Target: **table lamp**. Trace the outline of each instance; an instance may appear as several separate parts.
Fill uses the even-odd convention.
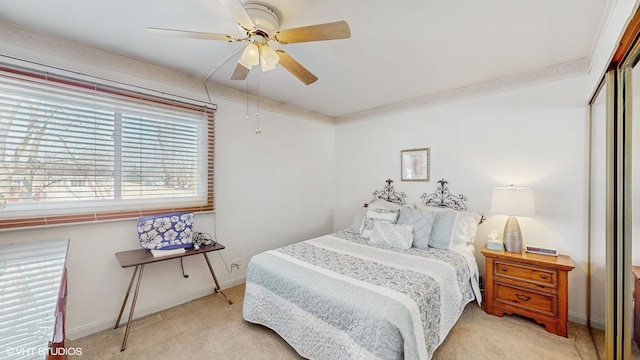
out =
[[[527,188],[515,187],[512,185],[508,187],[495,187],[493,190],[490,212],[497,214],[508,215],[509,217],[506,223],[503,234],[503,240],[506,251],[511,252],[518,253],[522,252],[522,234],[516,216],[535,216],[535,211],[533,193],[532,188]]]

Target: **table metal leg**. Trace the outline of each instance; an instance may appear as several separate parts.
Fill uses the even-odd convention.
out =
[[[136,302],[143,273],[144,268],[144,264],[140,265],[140,269],[132,302],[129,316],[122,344],[121,351],[125,350],[129,332],[132,319],[134,314]]]
[[[140,266],[136,266],[133,273],[123,302],[117,319],[115,324],[114,329],[118,329],[122,315],[129,297],[132,286],[137,273]]]
[[[229,297],[228,297],[222,292],[217,279],[214,272],[213,268],[207,255],[207,253],[203,253],[211,274],[215,283],[215,290],[224,296],[231,306],[232,302]]]

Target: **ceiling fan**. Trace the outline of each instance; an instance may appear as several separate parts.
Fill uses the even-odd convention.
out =
[[[149,27],[149,31],[155,34],[168,36],[237,42],[248,42],[231,76],[231,80],[244,80],[253,66],[260,65],[263,72],[275,69],[277,64],[281,65],[305,85],[315,82],[318,78],[282,49],[272,49],[268,42],[276,42],[280,44],[296,43],[350,38],[351,34],[348,24],[344,21],[340,21],[288,29],[279,30],[280,22],[280,17],[274,8],[266,4],[254,2],[244,4],[239,0],[218,0],[229,11],[245,33],[245,37],[239,38],[232,35]]]

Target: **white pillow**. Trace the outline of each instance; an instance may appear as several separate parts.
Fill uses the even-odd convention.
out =
[[[451,209],[427,206],[421,203],[414,203],[414,208],[422,210],[430,210],[436,212],[440,212],[449,210],[457,213],[456,219],[454,224],[452,233],[451,244],[461,244],[463,245],[472,244],[475,240],[478,225],[481,219],[481,215],[477,213],[468,211],[456,211]]]
[[[360,234],[362,227],[363,222],[366,215],[367,208],[363,207],[358,208],[358,209],[351,225],[346,231],[349,232],[356,234]]]
[[[403,207],[402,206],[392,202],[380,199],[374,199],[370,204],[370,206],[382,207],[383,208],[394,210],[398,210]]]
[[[452,236],[452,244],[460,244],[464,245],[471,244],[475,241],[476,234],[479,223],[481,219],[481,215],[473,212],[465,211],[458,211],[458,212]]]
[[[393,224],[381,221],[375,221],[373,227],[373,231],[368,244],[378,245],[398,249],[408,249],[412,246],[413,238],[412,231],[413,233],[413,226],[404,224]]]
[[[375,221],[382,221],[395,224],[397,221],[399,210],[392,210],[384,208],[380,208],[370,205],[367,209],[366,215],[362,225],[362,228],[360,233],[362,238],[368,239],[371,235],[373,227]]]

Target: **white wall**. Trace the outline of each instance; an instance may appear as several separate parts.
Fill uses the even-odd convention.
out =
[[[214,234],[227,249],[208,255],[223,288],[244,282],[246,264],[251,256],[261,251],[330,232],[333,220],[334,152],[334,129],[332,125],[261,110],[262,136],[254,133],[255,122],[246,120],[246,104],[213,98],[218,107],[216,119],[215,177],[216,213],[197,214],[193,229]],[[135,219],[118,221],[23,230],[0,231],[0,244],[62,238],[71,239],[68,257],[69,280],[68,285],[67,336],[72,339],[113,327],[133,270],[120,268],[115,256],[116,252],[138,248]],[[71,46],[49,47],[47,52],[35,50],[27,41],[23,47],[8,43],[0,44],[2,53],[161,91],[204,101],[207,97],[200,82],[126,59],[115,57],[104,60],[104,54],[95,55],[95,51]],[[136,317],[155,312],[213,292],[213,282],[203,257],[191,257],[183,261],[189,278],[183,279],[179,261],[173,260],[146,266],[136,309]],[[240,258],[244,262],[240,270],[228,273],[220,260],[220,254],[228,261]],[[163,79],[177,78],[174,83]],[[252,114],[256,110],[252,102]]]
[[[368,121],[344,124],[336,128],[336,190],[334,230],[349,227],[358,206],[371,199],[372,191],[382,189],[387,178],[394,179],[395,189],[406,193],[408,202],[420,201],[420,194],[434,192],[437,180],[444,178],[449,181],[449,188],[454,194],[462,193],[467,196],[469,209],[484,214],[487,219],[479,228],[476,244],[476,258],[484,274],[484,259],[479,250],[485,246],[488,232],[495,229],[501,234],[507,217],[488,213],[492,187],[512,184],[534,188],[537,216],[529,218],[519,218],[525,242],[556,247],[562,253],[570,255],[577,268],[570,273],[569,297],[569,310],[571,318],[584,323],[586,318],[586,301],[587,222],[588,116],[586,103],[583,96],[587,78],[583,77],[547,83],[516,90]],[[400,182],[400,150],[421,147],[431,147],[431,182]]]

